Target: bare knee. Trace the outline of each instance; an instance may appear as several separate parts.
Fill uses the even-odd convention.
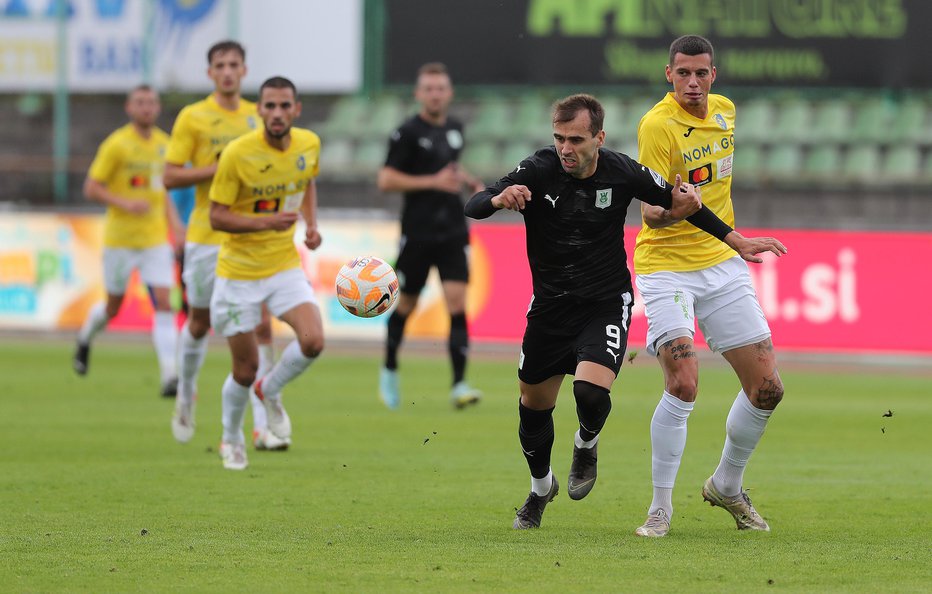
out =
[[[245,386],[251,386],[256,378],[258,368],[258,364],[251,364],[244,363],[234,365],[232,372],[233,378],[238,384]]]
[[[778,374],[775,373],[771,376],[765,377],[758,388],[756,388],[750,396],[752,403],[758,408],[764,410],[774,410],[782,400],[784,393],[784,387]]]
[[[698,394],[698,374],[690,369],[680,369],[667,374],[665,389],[670,394],[685,402],[694,402]]]
[[[314,358],[320,355],[324,348],[324,338],[322,334],[317,335],[310,335],[299,338],[299,346],[303,355],[308,358]]]
[[[209,310],[196,309],[192,308],[191,313],[187,323],[189,332],[195,339],[199,339],[203,337],[208,333],[210,326]]]

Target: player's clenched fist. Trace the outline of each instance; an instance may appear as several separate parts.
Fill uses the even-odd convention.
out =
[[[531,201],[531,192],[525,185],[513,185],[506,188],[499,194],[491,199],[491,204],[497,209],[506,209],[514,211],[524,210],[527,202]]]

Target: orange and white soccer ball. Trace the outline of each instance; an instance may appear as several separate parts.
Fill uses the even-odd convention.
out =
[[[385,261],[376,257],[357,257],[343,266],[336,277],[336,295],[341,305],[350,313],[358,317],[369,318],[377,316],[385,312],[394,304],[399,292],[399,281],[393,268]]]

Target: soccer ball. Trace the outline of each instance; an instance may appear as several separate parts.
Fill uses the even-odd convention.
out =
[[[337,274],[335,287],[337,298],[344,309],[355,316],[365,318],[375,317],[385,312],[394,304],[399,292],[399,282],[393,268],[385,261],[376,257],[358,257],[344,265]]]

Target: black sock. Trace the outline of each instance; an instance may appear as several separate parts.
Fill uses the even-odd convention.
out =
[[[602,429],[611,410],[612,405],[609,390],[583,380],[575,380],[573,390],[577,406],[577,414],[580,425],[579,435],[583,441],[590,441],[596,437]]]
[[[552,447],[554,442],[554,425],[552,415],[554,408],[539,411],[528,408],[519,402],[519,439],[532,476],[539,479],[546,477],[550,469]]]
[[[402,342],[405,324],[408,316],[402,315],[395,311],[390,315],[387,325],[387,333],[385,363],[385,367],[390,370],[394,370],[398,368],[397,354]]]
[[[464,379],[469,345],[467,322],[465,313],[451,315],[451,326],[448,346],[453,370],[453,384],[458,383]]]

